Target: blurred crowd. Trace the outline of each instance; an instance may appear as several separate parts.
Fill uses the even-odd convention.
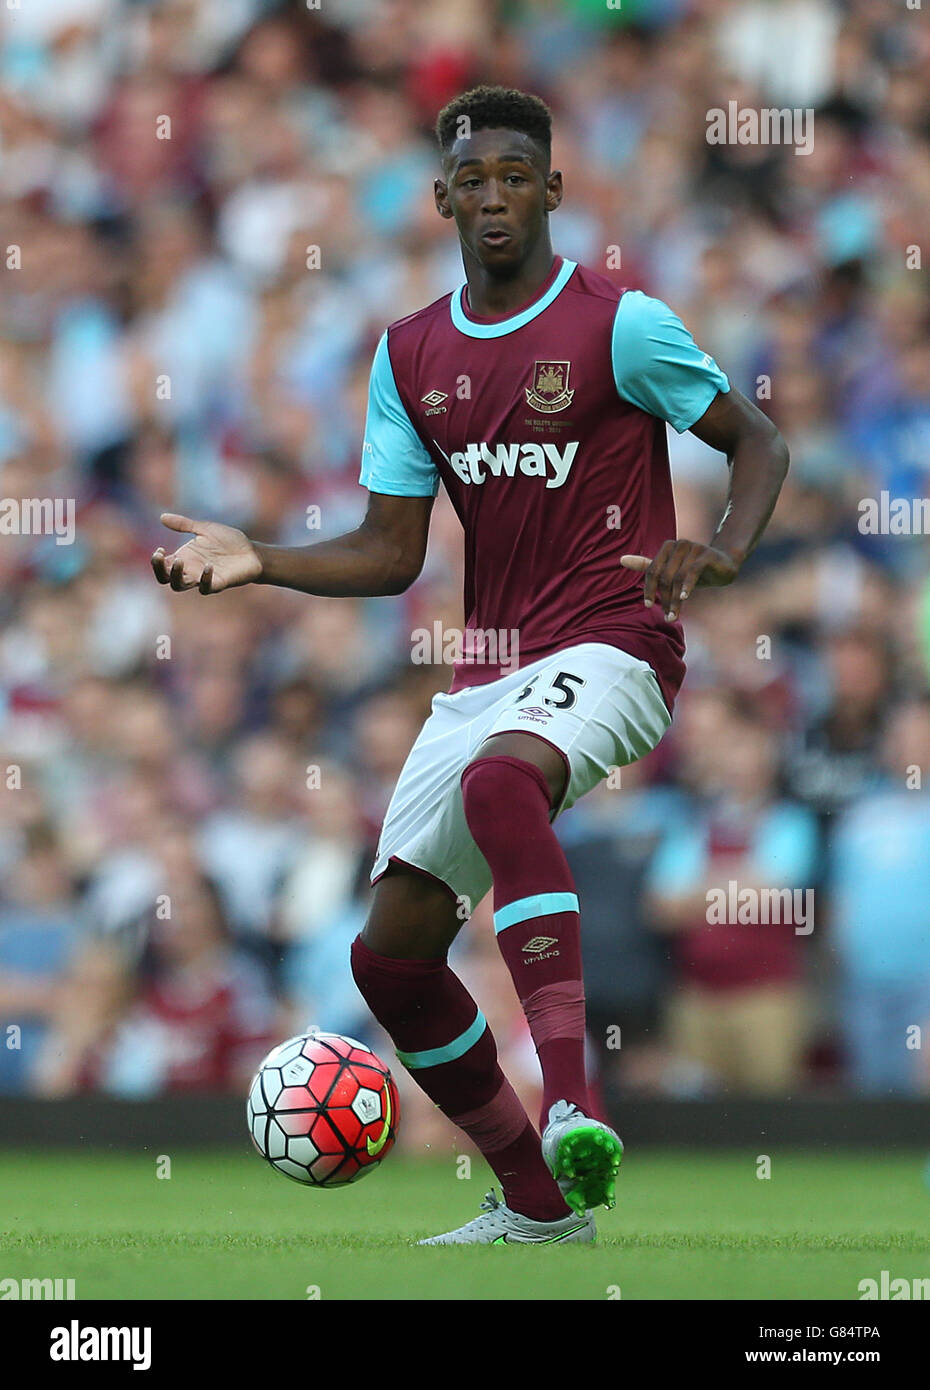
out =
[[[930,37],[926,13],[889,0],[629,0],[620,8],[588,0],[323,0],[319,6],[236,0],[28,0],[0,11],[0,499],[74,498],[75,536],[0,533],[0,1091],[51,1096],[93,1092],[139,1097],[186,1089],[239,1089],[271,1044],[309,1024],[362,1037],[392,1057],[353,987],[347,951],[366,914],[372,848],[395,778],[448,668],[411,663],[413,628],[461,625],[461,530],[444,497],[437,500],[425,573],[403,597],[354,602],[251,587],[210,599],[161,590],[148,568],[163,509],[226,521],[263,540],[302,545],[352,528],[366,505],[357,481],[371,355],[384,326],[452,289],[463,279],[455,235],[432,207],[437,108],[476,81],[521,86],[550,102],[566,196],[551,228],[556,251],[668,301],[738,386],[774,418],[791,448],[792,470],[765,538],[733,589],[695,593],[685,614],[689,670],[672,729],[655,754],[588,797],[558,823],[582,896],[592,1062],[605,1088],[649,1096],[930,1091],[930,568],[925,535],[872,533],[860,524],[862,499],[920,499],[928,493],[930,449]],[[458,939],[453,960],[496,1030],[504,1065],[528,1099],[538,1084],[533,1046],[495,947],[487,900]],[[720,454],[669,430],[680,534],[708,540],[725,504],[726,466]],[[815,111],[814,147],[708,144],[707,111],[730,103]],[[708,920],[707,891],[730,884],[804,890],[813,912],[805,926]],[[408,1088],[416,1135],[443,1132]]]

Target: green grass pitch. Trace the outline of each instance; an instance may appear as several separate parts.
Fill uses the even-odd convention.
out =
[[[317,1288],[320,1299],[808,1299],[857,1300],[863,1278],[924,1278],[929,1275],[930,1193],[925,1183],[926,1154],[916,1153],[773,1154],[770,1179],[759,1179],[755,1153],[629,1152],[620,1174],[617,1209],[601,1213],[596,1246],[415,1249],[409,1242],[470,1220],[493,1177],[476,1159],[469,1179],[458,1179],[455,1159],[416,1161],[393,1156],[380,1171],[353,1187],[331,1192],[308,1191],[270,1171],[248,1150],[173,1154],[170,1178],[156,1178],[156,1155],[137,1157],[106,1153],[0,1154],[0,1278],[75,1278],[77,1299],[307,1299]]]

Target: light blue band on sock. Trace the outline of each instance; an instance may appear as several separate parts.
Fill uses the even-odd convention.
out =
[[[576,893],[566,892],[553,892],[529,896],[509,903],[493,914],[495,932],[498,934],[512,925],[531,918],[551,915],[566,912],[579,912],[579,901]]]
[[[431,1067],[455,1060],[464,1054],[479,1040],[487,1026],[486,1020],[479,1008],[473,1023],[466,1030],[450,1043],[442,1047],[417,1052],[407,1053],[395,1049],[399,1061],[408,1069],[419,1069]]]

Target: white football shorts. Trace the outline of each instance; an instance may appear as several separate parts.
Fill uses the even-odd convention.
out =
[[[561,751],[568,768],[568,786],[552,820],[616,769],[637,760],[655,747],[672,721],[651,666],[614,646],[588,641],[559,651],[486,684],[434,695],[430,713],[404,764],[384,820],[371,878],[375,883],[393,857],[443,882],[472,911],[491,888],[491,874],[485,859],[472,837],[465,818],[460,781],[463,771],[489,736],[506,732],[531,732]]]

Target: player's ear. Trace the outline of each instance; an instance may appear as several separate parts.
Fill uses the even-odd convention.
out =
[[[557,209],[561,202],[563,194],[562,173],[558,170],[554,170],[548,175],[546,183],[546,194],[545,207],[547,212],[551,212]]]
[[[450,220],[454,215],[449,203],[447,186],[441,179],[437,178],[434,181],[434,196],[437,209],[442,217]]]

